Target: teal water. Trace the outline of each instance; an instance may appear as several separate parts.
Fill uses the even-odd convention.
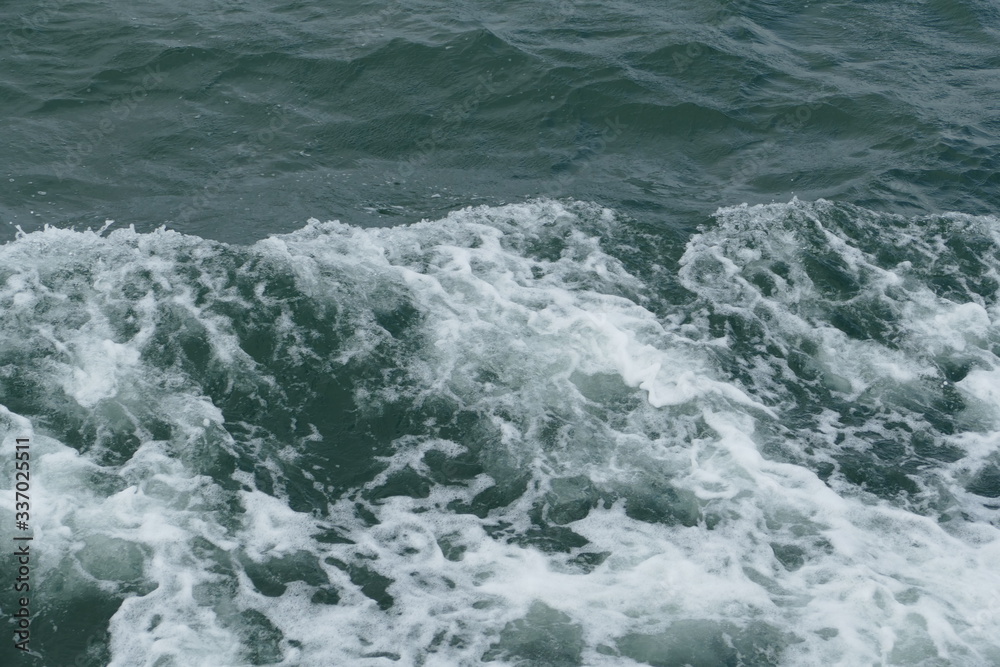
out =
[[[33,653],[2,647],[5,664],[58,666],[401,665],[1000,665],[1000,222],[997,218],[999,8],[984,2],[808,3],[423,3],[90,5],[57,1],[0,7],[0,150],[0,433],[4,447],[0,535],[8,546],[14,533],[13,440],[32,438]],[[0,603],[6,619],[15,600],[6,581]],[[16,568],[5,548],[3,576]]]
[[[13,222],[29,232],[47,224],[99,227],[108,218],[144,231],[161,226],[239,244],[300,228],[310,216],[362,225],[397,224],[438,217],[467,204],[499,204],[539,195],[594,201],[686,234],[720,205],[834,198],[882,211],[911,214],[950,210],[990,215],[997,207],[998,8],[990,1],[831,3],[745,2],[724,3],[586,2],[448,4],[420,2],[281,4],[229,1],[94,6],[55,1],[6,3],[1,10],[4,178],[0,180],[0,215],[9,239]]]

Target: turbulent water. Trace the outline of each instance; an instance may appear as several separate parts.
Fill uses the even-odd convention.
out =
[[[605,666],[1000,665],[1000,148],[1000,8],[986,0],[848,3],[490,3],[406,3],[7,4],[0,9],[4,177],[0,187],[0,434],[5,472],[0,482],[5,665],[151,667],[403,665]],[[14,650],[15,441],[31,439],[31,652]]]

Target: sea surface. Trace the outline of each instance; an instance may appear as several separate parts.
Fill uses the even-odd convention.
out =
[[[861,666],[1000,666],[1000,7],[995,0],[506,2],[178,0],[141,3],[4,0],[0,8],[0,596],[4,667],[294,667]],[[15,540],[31,535],[30,646],[16,650]],[[30,519],[17,528],[14,455],[18,437],[30,441]]]

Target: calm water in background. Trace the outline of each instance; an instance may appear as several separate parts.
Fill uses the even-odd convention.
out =
[[[470,204],[495,204],[543,195],[593,200],[667,229],[701,224],[720,205],[826,197],[903,214],[956,210],[977,215],[996,212],[997,196],[998,81],[997,6],[991,2],[744,3],[584,2],[520,3],[326,3],[182,2],[95,6],[54,0],[41,4],[6,2],[3,11],[3,175],[0,218],[30,231],[44,225],[101,225],[108,218],[144,231],[160,226],[225,241],[246,242],[299,228],[311,216],[363,225],[411,222]]]
[[[37,597],[31,656],[13,655],[17,665],[465,665],[485,661],[514,665],[1000,665],[1000,502],[1000,175],[1000,9],[995,2],[639,2],[328,3],[189,2],[97,5],[53,0],[0,6],[0,309],[0,428],[5,439],[33,435]],[[8,475],[0,518],[9,541],[14,503]]]

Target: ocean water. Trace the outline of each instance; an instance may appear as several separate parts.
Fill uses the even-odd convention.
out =
[[[49,0],[0,6],[0,396],[3,664],[54,667],[402,666],[1000,666],[1000,6],[987,0],[871,2],[703,2],[261,3],[254,0],[128,4]],[[31,535],[30,651],[15,649],[14,537]],[[30,531],[16,529],[14,455],[17,438],[31,440]]]

